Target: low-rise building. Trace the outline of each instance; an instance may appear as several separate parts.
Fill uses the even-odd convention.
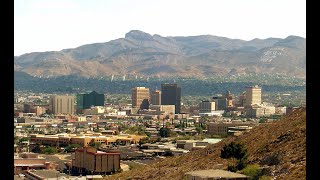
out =
[[[86,121],[86,116],[78,116],[77,119],[78,122],[82,122]]]
[[[58,180],[56,179],[63,180],[87,180],[86,177],[76,177],[70,176],[64,173],[60,173],[59,171],[53,170],[29,170],[25,173],[25,177],[28,179],[35,180]]]
[[[75,151],[75,157],[72,161],[72,171],[76,173],[89,174],[110,174],[120,170],[120,153],[108,153],[100,151],[97,151],[97,149],[92,147],[88,147],[84,148],[80,148]]]
[[[218,142],[222,140],[220,139],[216,139],[216,141],[212,141],[211,139],[206,139],[202,140],[177,140],[177,148],[179,148],[191,151],[194,150],[198,149],[202,149],[206,147],[210,144],[213,144]]]
[[[286,114],[286,109],[288,109],[284,106],[282,107],[275,107],[275,114],[279,115],[283,115]]]
[[[30,135],[30,142],[37,144],[55,146],[65,146],[69,144],[78,144],[85,147],[89,146],[90,143],[94,143],[109,144],[117,142],[118,144],[125,145],[138,143],[141,139],[146,137],[148,136],[130,135],[122,135],[112,136],[110,137],[104,136],[100,133],[94,134],[70,134],[64,133],[66,134],[47,135],[39,134],[34,134]]]
[[[151,110],[155,110],[159,113],[156,114],[163,114],[167,115],[170,114],[174,114],[175,112],[175,105],[150,105],[149,109],[150,108]]]
[[[228,127],[228,135],[234,135],[236,136],[242,134],[244,132],[245,132],[249,131],[253,128],[249,126],[234,126],[232,127]]]
[[[209,113],[199,113],[199,116],[203,117],[206,116],[210,116],[208,117],[215,116],[220,116],[220,117],[226,112],[223,110],[216,110],[218,111],[213,111]]]
[[[38,169],[36,170],[43,169],[55,169],[59,166],[58,165],[51,162],[48,162],[44,157],[40,157],[38,154],[34,153],[22,153],[15,157],[14,158],[14,173],[17,174],[18,174],[25,170],[34,169]]]
[[[207,134],[222,135],[228,135],[228,133],[229,127],[242,126],[247,126],[252,127],[257,125],[256,123],[250,122],[241,122],[237,121],[233,122],[232,121],[230,122],[208,122],[207,125]]]
[[[246,116],[251,118],[266,117],[267,117],[276,113],[276,109],[275,106],[273,106],[268,104],[264,104],[258,105],[256,104],[251,106],[246,109]]]

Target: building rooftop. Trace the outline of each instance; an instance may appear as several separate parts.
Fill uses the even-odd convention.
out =
[[[253,85],[255,86],[248,86],[245,88],[260,88],[260,89],[262,88],[257,85]]]
[[[36,170],[32,171],[28,171],[31,173],[46,179],[51,178],[55,178],[59,177],[59,179],[63,176],[67,177],[68,175],[55,170]]]
[[[202,142],[207,142],[211,144],[217,143],[221,141],[223,139],[217,138],[207,138],[202,140],[204,141]]]
[[[28,163],[30,164],[14,164],[14,166],[19,167],[41,167],[46,165],[42,164],[32,164]]]
[[[14,180],[24,180],[25,179],[22,175],[21,177],[18,175],[14,175]]]
[[[197,177],[208,178],[248,178],[248,176],[242,174],[236,173],[235,173],[228,171],[217,169],[210,169],[208,170],[202,170],[194,171],[186,173],[186,175],[199,176]]]

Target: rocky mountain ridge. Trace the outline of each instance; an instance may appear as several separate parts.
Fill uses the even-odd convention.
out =
[[[47,77],[69,75],[76,75],[86,77],[100,77],[113,75],[128,75],[151,76],[173,77],[177,76],[184,77],[205,77],[209,76],[252,73],[264,73],[288,75],[289,76],[305,77],[306,65],[306,42],[305,38],[294,36],[289,36],[284,39],[277,38],[259,39],[254,39],[250,41],[246,41],[238,39],[232,39],[210,35],[165,37],[156,34],[152,35],[138,30],[132,30],[126,34],[124,38],[121,38],[104,43],[97,43],[84,45],[76,48],[66,49],[59,51],[37,52],[29,53],[14,57],[14,67],[15,71],[25,72],[31,75]]]

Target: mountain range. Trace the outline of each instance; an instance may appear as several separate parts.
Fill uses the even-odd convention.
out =
[[[125,34],[125,37],[102,43],[87,44],[76,48],[66,49],[59,51],[37,52],[29,53],[14,57],[14,70],[17,72],[24,72],[32,76],[51,77],[74,75],[82,77],[102,77],[114,75],[129,75],[157,77],[200,77],[234,75],[250,73],[257,73],[278,74],[305,78],[306,74],[306,39],[298,36],[289,36],[283,39],[279,38],[255,39],[248,41],[210,35],[164,37],[156,34],[152,35],[138,30],[133,30]]]

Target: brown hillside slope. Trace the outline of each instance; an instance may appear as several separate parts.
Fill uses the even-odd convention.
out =
[[[302,108],[296,110],[288,116],[276,122],[261,125],[253,129],[249,132],[245,133],[238,137],[231,137],[224,140],[205,149],[192,152],[179,157],[174,157],[165,159],[158,163],[130,171],[117,174],[108,177],[107,179],[159,179],[159,174],[161,179],[183,179],[184,173],[196,170],[212,169],[216,164],[221,163],[226,168],[228,162],[225,160],[220,158],[220,150],[222,149],[223,145],[232,141],[239,141],[245,144],[248,149],[250,165],[256,163],[263,167],[266,174],[273,177],[275,179],[306,179],[306,108]]]

